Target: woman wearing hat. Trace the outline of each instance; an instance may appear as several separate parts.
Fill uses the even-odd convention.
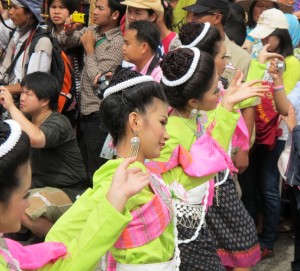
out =
[[[300,64],[293,54],[293,47],[291,38],[288,31],[288,23],[282,11],[273,8],[264,11],[259,18],[257,26],[248,34],[254,38],[261,39],[264,46],[257,59],[252,61],[247,80],[258,78],[265,80],[267,84],[271,86],[270,92],[261,99],[261,104],[257,106],[255,119],[256,123],[256,139],[250,157],[249,166],[247,170],[242,176],[241,187],[242,185],[243,195],[242,199],[249,213],[255,218],[255,189],[259,189],[262,195],[263,210],[264,218],[264,227],[259,239],[261,246],[262,254],[262,258],[273,256],[273,248],[276,238],[277,229],[279,221],[280,209],[279,174],[277,167],[277,163],[279,156],[283,149],[287,138],[287,129],[279,121],[279,114],[274,108],[274,92],[280,91],[284,90],[287,94],[292,90],[300,79]],[[268,68],[272,59],[276,59],[277,63],[277,69],[283,72],[283,78],[273,79],[272,74],[268,73]],[[257,185],[253,185],[255,180]]]
[[[238,3],[239,4],[244,8],[245,12],[248,17],[247,26],[247,33],[248,33],[255,27],[260,16],[262,12],[268,9],[275,8],[282,10],[285,13],[292,13],[293,8],[292,7],[292,6],[285,5],[284,3],[279,3],[279,1],[275,0],[239,0]],[[262,48],[263,47],[260,40],[257,40],[252,37],[248,35],[245,42],[243,46],[243,48],[247,49],[254,59],[257,56]]]
[[[50,39],[46,37],[40,38],[33,53],[29,56],[28,53],[31,41],[35,33],[39,26],[39,23],[43,22],[41,15],[40,16],[43,3],[43,0],[31,0],[27,1],[23,0],[12,0],[11,3],[9,13],[9,17],[16,28],[14,29],[12,37],[7,31],[6,41],[5,56],[0,67],[0,79],[2,84],[8,85],[7,88],[13,93],[20,93],[22,89],[19,83],[25,75],[36,71],[49,72],[50,68],[52,51],[52,45]],[[1,25],[1,29],[5,26]]]

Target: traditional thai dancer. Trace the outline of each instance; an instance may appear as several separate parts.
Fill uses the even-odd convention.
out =
[[[102,119],[113,139],[113,143],[117,150],[118,158],[107,162],[93,176],[93,187],[85,192],[70,209],[54,226],[45,240],[61,240],[67,247],[81,231],[83,227],[92,229],[97,226],[91,216],[95,211],[101,199],[105,197],[112,180],[113,174],[125,157],[136,156],[137,161],[132,165],[145,171],[144,160],[157,158],[168,137],[165,127],[168,119],[168,105],[162,87],[149,76],[141,76],[135,71],[124,69],[114,75],[110,86],[104,93],[104,98],[100,110]],[[98,232],[105,231],[108,235],[107,240],[111,245],[107,266],[102,266],[102,270],[157,270],[175,270],[174,249],[174,237],[173,230],[171,193],[155,175],[150,175],[150,185],[135,196],[129,199],[122,214],[127,214],[127,223],[119,224],[119,231],[111,236],[109,227],[115,227],[113,223],[104,225]],[[99,238],[99,246],[90,247],[85,256],[78,255],[84,265],[93,260],[93,264],[89,263],[90,268],[83,268],[80,270],[95,270],[102,255],[99,250],[101,246]],[[97,211],[99,216],[109,215],[105,209]],[[85,240],[96,238],[86,230]],[[119,201],[118,195],[115,195],[115,200]]]
[[[250,97],[262,95],[269,88],[262,86],[253,86],[256,81],[245,84],[238,85],[239,78],[235,78],[232,86],[228,89],[223,98],[221,104],[217,107],[220,97],[217,74],[213,58],[208,54],[196,48],[183,48],[167,53],[161,65],[163,72],[162,84],[169,103],[172,108],[169,117],[167,128],[170,137],[162,151],[159,160],[146,165],[152,170],[161,174],[165,182],[170,185],[178,199],[176,204],[178,239],[181,263],[180,270],[225,270],[216,252],[214,240],[205,224],[205,214],[212,201],[214,190],[214,176],[220,171],[228,169],[232,172],[236,170],[227,152],[240,115],[234,108],[235,104]],[[215,109],[215,118],[205,130],[198,117],[198,110],[206,111]]]
[[[207,226],[215,239],[217,247],[217,251],[223,265],[238,270],[248,270],[258,262],[260,258],[260,249],[254,222],[239,198],[233,176],[228,176],[224,183],[216,187],[213,205],[208,211],[206,217]],[[184,47],[189,47],[194,46],[211,54],[214,59],[219,78],[223,74],[226,64],[226,48],[217,29],[208,23],[190,23],[185,25],[181,28],[180,35]],[[240,102],[236,107],[242,110],[247,122],[245,123],[242,113],[240,117],[232,139],[232,147],[231,156],[235,166],[242,171],[248,164],[243,162],[248,160],[248,155],[250,138],[246,123],[249,123],[249,112],[254,111],[253,105],[257,104],[258,98],[254,97]],[[219,85],[222,95],[226,92],[220,80]],[[214,115],[214,110],[209,113],[212,118]],[[221,172],[218,177],[223,176]]]

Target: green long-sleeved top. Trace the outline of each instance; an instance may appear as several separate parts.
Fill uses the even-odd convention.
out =
[[[129,199],[124,210],[125,218],[115,216],[115,220],[106,213],[112,210],[102,208],[101,204],[111,184],[113,174],[122,161],[122,159],[108,161],[95,173],[93,178],[94,184],[93,189],[88,189],[75,203],[55,224],[46,237],[46,241],[56,241],[63,242],[67,247],[70,256],[65,260],[60,260],[61,270],[73,270],[77,271],[86,270],[95,270],[97,264],[105,252],[110,249],[114,258],[120,263],[133,264],[156,263],[169,261],[172,257],[174,252],[174,245],[173,226],[171,222],[161,236],[140,247],[129,249],[117,249],[112,246],[117,240],[124,229],[131,219],[129,211],[137,209],[151,200],[154,196],[152,192],[148,187],[144,188],[141,192]],[[144,171],[146,170],[145,166],[138,162],[136,162],[131,166],[140,168]],[[94,212],[97,210],[107,217],[112,218],[104,222],[101,216]],[[76,261],[76,264],[72,264],[72,268],[67,265],[66,261],[72,261]],[[44,270],[54,270],[56,269],[42,269]]]
[[[53,239],[63,241],[68,240],[67,248],[68,250],[68,255],[58,260],[54,263],[50,263],[39,269],[39,271],[56,271],[60,270],[67,271],[72,271],[95,270],[101,256],[106,253],[118,238],[120,234],[131,220],[131,214],[126,210],[122,213],[117,212],[106,199],[105,195],[100,195],[97,200],[98,204],[94,204],[92,210],[88,208],[92,207],[92,198],[89,198],[91,201],[85,200],[91,195],[91,191],[87,191],[87,194],[83,195],[80,202],[85,202],[86,205],[79,204],[61,219],[49,234],[46,239]],[[81,224],[82,228],[78,231],[69,223],[73,223],[72,218],[72,214],[76,214],[78,218],[84,217],[85,223]],[[6,265],[4,258],[0,254],[0,271],[7,271],[11,269],[4,269]],[[55,228],[58,228],[58,232],[55,232]],[[84,216],[81,214],[87,214]]]
[[[168,161],[173,151],[179,144],[187,150],[190,150],[192,144],[195,142],[196,138],[193,132],[197,129],[195,120],[184,119],[176,116],[170,116],[166,127],[170,138],[162,150],[160,157],[157,161]],[[221,106],[218,106],[215,112],[215,125],[212,131],[212,136],[225,151],[227,151],[238,120],[240,115],[236,112],[230,112],[226,110]],[[213,178],[215,174],[199,178],[190,177],[184,173],[181,166],[178,166],[173,169],[163,174],[163,179],[169,184],[175,181],[181,183],[186,190],[189,190],[200,185]],[[198,165],[204,167],[207,165]]]

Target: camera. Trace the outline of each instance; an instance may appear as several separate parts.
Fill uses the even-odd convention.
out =
[[[283,61],[277,61],[276,66],[277,70],[280,72],[284,72],[285,70],[285,62]]]
[[[110,82],[106,77],[107,76],[103,75],[100,77],[99,78],[97,83],[99,86],[95,91],[96,96],[100,99],[103,99],[103,95],[105,91],[108,87]]]
[[[225,77],[220,77],[219,79],[221,82],[225,90],[226,89],[227,89],[229,85],[228,79],[224,78]]]
[[[72,19],[74,23],[80,23],[84,24],[85,22],[85,15],[84,13],[80,13],[76,11],[72,14]]]

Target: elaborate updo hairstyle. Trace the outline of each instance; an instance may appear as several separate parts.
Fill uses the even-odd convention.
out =
[[[154,81],[152,77],[148,76],[143,76],[137,72],[123,68],[114,74],[109,87],[104,94],[104,98],[101,104],[100,110],[101,118],[105,127],[109,132],[113,139],[113,144],[116,146],[119,141],[125,136],[126,129],[126,125],[128,121],[128,117],[131,112],[137,112],[141,114],[145,114],[147,110],[147,107],[153,104],[153,99],[156,98],[166,103],[168,102],[160,84]]]
[[[18,123],[12,120],[4,121],[0,121],[0,203],[7,204],[13,191],[17,189],[21,185],[21,181],[19,174],[18,168],[29,160],[30,148],[30,141],[28,135],[22,131]]]
[[[179,37],[183,46],[189,48],[193,47],[197,47],[199,50],[204,51],[210,54],[214,57],[219,53],[219,48],[217,43],[222,41],[222,38],[218,29],[208,23],[186,23],[181,28],[179,33]]]
[[[207,53],[199,50],[198,48],[180,48],[170,52],[166,55],[161,63],[161,68],[163,72],[162,82],[163,88],[169,103],[172,107],[178,110],[182,110],[186,108],[189,99],[202,99],[205,92],[211,88],[215,74],[215,66],[213,58]]]

